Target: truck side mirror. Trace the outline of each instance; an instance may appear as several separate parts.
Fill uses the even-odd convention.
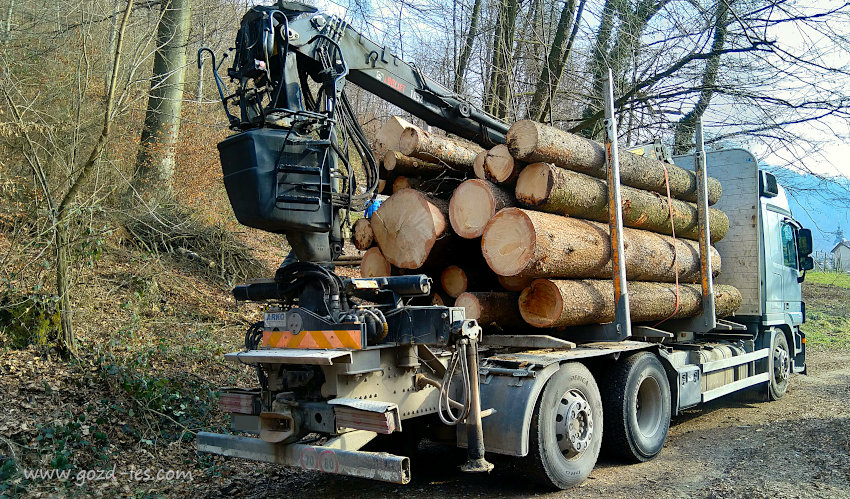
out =
[[[811,256],[807,256],[801,260],[801,270],[806,271],[815,269],[814,268],[814,261],[812,257]]]
[[[797,235],[797,240],[798,252],[801,257],[810,255],[813,251],[813,242],[811,230],[803,228],[798,230]]]
[[[765,171],[759,170],[759,191],[760,197],[771,198],[777,196],[779,192],[777,180],[773,174]]]
[[[804,282],[806,274],[806,271],[814,269],[814,260],[810,255],[800,259],[800,270],[802,271],[802,275],[797,278],[797,282],[800,283]]]

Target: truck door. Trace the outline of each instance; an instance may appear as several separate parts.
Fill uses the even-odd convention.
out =
[[[779,227],[779,232],[782,255],[782,265],[780,269],[782,294],[781,301],[786,320],[792,325],[798,325],[802,323],[802,305],[801,286],[798,280],[800,274],[797,241],[798,224],[789,218],[782,218]]]

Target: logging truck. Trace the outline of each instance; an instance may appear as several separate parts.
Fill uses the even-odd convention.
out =
[[[227,360],[256,369],[257,386],[221,389],[220,407],[231,415],[230,434],[198,433],[198,451],[401,484],[411,481],[410,459],[397,447],[393,453],[371,451],[369,447],[426,439],[468,449],[467,472],[490,472],[489,454],[511,455],[528,463],[520,469],[548,487],[567,488],[581,483],[592,471],[601,450],[629,461],[650,460],[662,450],[672,417],[689,408],[746,389],[772,400],[784,396],[792,373],[805,373],[805,310],[800,285],[811,266],[812,234],[794,219],[784,191],[751,153],[740,148],[704,152],[699,126],[694,154],[669,158],[660,147],[618,148],[610,79],[606,95],[605,145],[526,121],[508,127],[353,29],[343,20],[306,5],[282,1],[272,7],[254,7],[242,19],[229,76],[235,91],[215,72],[216,82],[233,134],[219,144],[225,186],[237,219],[245,225],[285,235],[293,252],[271,279],[251,281],[232,290],[238,300],[264,303],[264,316],[247,330],[244,350],[224,355]],[[365,278],[342,278],[332,271],[341,252],[346,214],[362,210],[393,171],[432,171],[442,186],[453,176],[471,183],[453,187],[454,194],[496,185],[510,194],[495,198],[473,195],[475,216],[452,228],[465,210],[403,186],[374,213],[370,227],[356,228],[354,237],[386,261]],[[429,124],[470,142],[459,142],[432,131],[403,126],[380,166],[345,94],[345,84],[356,84]],[[580,192],[603,200],[597,212],[580,212],[548,194],[579,172]],[[446,264],[475,253],[486,265],[466,278],[447,265],[438,276],[425,264],[441,253]],[[466,286],[483,272],[491,276],[484,288]],[[511,171],[513,163],[524,164],[529,180]]]

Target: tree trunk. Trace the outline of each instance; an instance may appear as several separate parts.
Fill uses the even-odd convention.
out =
[[[434,163],[447,165],[451,168],[471,173],[474,169],[474,162],[476,155],[483,149],[478,146],[453,139],[436,135],[417,128],[407,128],[401,135],[399,142],[399,151],[406,156],[410,156]]]
[[[485,156],[484,167],[485,178],[490,181],[499,184],[504,184],[513,185],[525,164],[514,159],[511,154],[506,145],[500,144],[490,149]]]
[[[59,339],[59,346],[65,350],[65,354],[76,356],[78,352],[76,338],[73,325],[73,311],[70,299],[71,285],[70,269],[71,259],[70,243],[68,231],[68,221],[65,216],[56,220],[54,229],[56,258],[56,284],[60,307],[60,319],[61,335]]]
[[[172,183],[175,167],[175,148],[179,135],[186,62],[186,46],[190,25],[190,0],[164,0],[161,4],[161,16],[157,30],[157,48],[154,58],[154,64],[147,110],[137,158],[133,183],[137,190],[169,196],[174,192]]]
[[[517,159],[528,162],[547,162],[559,167],[587,174],[599,178],[606,178],[606,168],[605,149],[603,144],[545,125],[522,119],[509,128],[507,136],[507,144],[512,155]],[[670,190],[672,197],[693,202],[697,201],[697,184],[694,172],[620,149],[619,154],[621,180],[623,184],[640,189],[666,194],[665,168],[668,173]],[[708,177],[709,204],[715,204],[721,195],[721,185],[716,179]]]
[[[370,220],[365,218],[359,218],[354,224],[352,231],[352,243],[358,250],[365,251],[374,245],[374,234],[372,230]]]
[[[391,264],[386,259],[378,247],[371,247],[364,252],[361,262],[360,269],[360,273],[361,277],[366,278],[391,276],[393,272]]]
[[[455,302],[455,307],[464,307],[466,319],[475,319],[483,327],[495,325],[501,328],[512,328],[525,326],[518,305],[519,293],[513,292],[465,292],[458,296]]]
[[[715,20],[715,29],[712,46],[712,52],[719,53],[707,59],[703,76],[699,100],[693,109],[680,119],[676,126],[674,144],[675,154],[684,154],[691,148],[694,142],[694,135],[697,121],[699,121],[708,107],[715,91],[720,62],[719,52],[724,48],[728,30],[729,18],[730,1],[717,1]]]
[[[463,84],[466,70],[470,59],[472,49],[477,32],[482,0],[474,0],[473,7],[470,19],[470,23],[462,50],[458,60],[454,78],[453,89],[456,94],[461,94],[464,86]]]
[[[388,171],[400,175],[428,178],[437,176],[445,171],[446,167],[415,158],[406,156],[397,151],[388,151],[382,158],[383,167]]]
[[[524,321],[535,327],[563,327],[612,322],[615,317],[613,282],[603,280],[561,280],[537,279],[519,297],[519,307]],[[628,287],[631,320],[635,322],[651,322],[692,317],[701,313],[701,285],[681,284],[678,288],[672,284],[649,282],[629,282]],[[718,284],[715,288],[715,304],[717,317],[729,317],[740,307],[742,300],[741,294],[735,287]]]
[[[485,180],[477,179],[469,179],[456,188],[451,198],[449,206],[449,217],[451,225],[456,234],[463,238],[470,239],[481,237],[488,221],[500,210],[515,204],[513,197],[507,192],[495,185]]]
[[[608,222],[608,199],[607,182],[585,175],[556,167],[547,163],[533,163],[525,168],[517,180],[516,195],[518,201],[539,210],[564,215],[603,222]],[[699,235],[698,212],[695,204],[674,199],[669,203],[665,195],[625,186],[621,188],[623,221],[626,226],[671,235],[670,204],[673,208],[673,219],[676,237],[698,240]],[[729,228],[729,219],[721,210],[709,208],[709,219],[712,242],[717,242],[725,236]]]
[[[571,53],[571,49],[577,33],[586,0],[581,0],[576,9],[576,0],[568,0],[562,9],[559,21],[548,56],[538,78],[528,112],[528,120],[542,122],[550,110],[552,97],[557,90],[564,70]]]
[[[412,189],[404,189],[389,197],[375,213],[371,219],[371,225],[377,242],[387,260],[397,267],[405,269],[418,269],[425,263],[437,239],[444,236],[448,230],[448,202],[428,197]]]
[[[510,93],[510,82],[512,78],[513,53],[515,25],[519,7],[519,0],[497,0],[498,11],[490,72],[490,83],[485,104],[489,112],[498,118],[504,119],[508,116]]]
[[[611,245],[606,224],[516,208],[506,208],[498,213],[488,224],[482,237],[481,248],[487,263],[496,274],[508,276],[611,279],[612,274],[610,261]],[[681,282],[698,282],[700,278],[699,246],[697,242],[635,229],[624,229],[624,236],[626,273],[629,280],[674,282],[676,278],[676,268]],[[721,262],[719,253],[712,247],[713,270],[716,276],[720,271]]]

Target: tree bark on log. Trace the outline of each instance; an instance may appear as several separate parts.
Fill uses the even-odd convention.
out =
[[[515,208],[506,208],[495,215],[485,228],[481,244],[483,254],[489,266],[496,274],[507,276],[610,279],[612,275],[611,266],[611,247],[607,224]],[[630,280],[672,282],[676,280],[676,267],[681,282],[697,282],[701,279],[700,272],[699,246],[697,242],[635,229],[624,229],[625,262],[627,276]],[[721,262],[719,253],[711,247],[714,276],[720,272]]]
[[[474,172],[474,161],[477,154],[483,150],[479,146],[463,142],[459,140],[441,136],[415,128],[408,128],[403,132],[399,141],[399,151],[403,154],[439,164],[445,164],[454,169],[469,172]]]
[[[389,151],[382,157],[382,163],[385,170],[399,175],[410,176],[425,178],[433,178],[445,171],[445,167],[416,158],[412,158],[404,155],[397,151]]]
[[[400,117],[396,116],[391,116],[376,134],[376,148],[383,153],[390,151],[399,151],[399,141],[402,134],[407,128],[414,128],[418,129],[419,127]]]
[[[519,174],[525,164],[513,158],[507,146],[503,144],[499,144],[488,151],[485,158],[484,167],[485,178],[490,181],[499,184],[506,184],[513,185],[516,181]]]
[[[364,278],[380,277],[391,276],[393,272],[392,265],[386,260],[379,247],[371,247],[364,252],[360,266],[360,275]]]
[[[502,328],[520,327],[525,326],[518,304],[519,293],[513,292],[464,292],[455,299],[455,307],[465,307],[466,319],[476,319],[481,327],[496,325]]]
[[[449,206],[449,217],[451,225],[456,234],[467,239],[480,238],[488,221],[500,210],[515,204],[513,196],[506,191],[488,181],[479,179],[470,179],[459,185],[455,190],[451,198]]]
[[[519,297],[519,308],[524,321],[535,327],[563,327],[612,322],[615,317],[614,290],[612,281],[594,280],[563,280],[537,279]],[[676,286],[672,284],[649,282],[628,282],[631,321],[644,322],[692,317],[701,313],[701,285],[681,284],[678,290],[678,309]],[[716,317],[729,317],[740,307],[742,299],[740,292],[734,287],[727,285],[716,285],[715,290]]]
[[[447,233],[449,226],[447,218],[448,212],[448,203],[442,200],[428,197],[421,193],[412,189],[402,189],[389,197],[373,215],[371,223],[375,238],[385,257],[391,264],[404,269],[415,269],[423,267],[436,241]]]
[[[527,120],[523,120],[515,123],[509,130],[506,138],[509,149],[514,158],[528,163],[547,162],[559,167],[587,174],[599,178],[606,178],[605,148],[603,144],[545,125]],[[697,200],[697,184],[694,172],[647,157],[637,155],[621,149],[619,155],[621,180],[623,184],[640,189],[649,190],[666,195],[665,166],[668,173],[671,193],[673,197],[693,202]],[[721,195],[721,185],[717,179],[708,178],[708,204],[715,204]]]
[[[519,202],[542,211],[604,222],[608,222],[608,195],[607,182],[590,176],[556,167],[548,163],[533,163],[525,168],[520,175],[516,187],[516,197]],[[669,204],[666,196],[653,192],[622,186],[622,202],[623,222],[626,226],[671,235],[670,204],[673,208],[673,219],[676,237],[698,240],[699,236],[698,210],[695,204],[673,198]],[[717,242],[725,236],[729,228],[729,219],[721,210],[709,208],[709,219],[712,242]]]
[[[367,250],[374,245],[374,236],[369,219],[361,218],[354,223],[352,230],[352,235],[351,240],[356,249],[363,251]]]

